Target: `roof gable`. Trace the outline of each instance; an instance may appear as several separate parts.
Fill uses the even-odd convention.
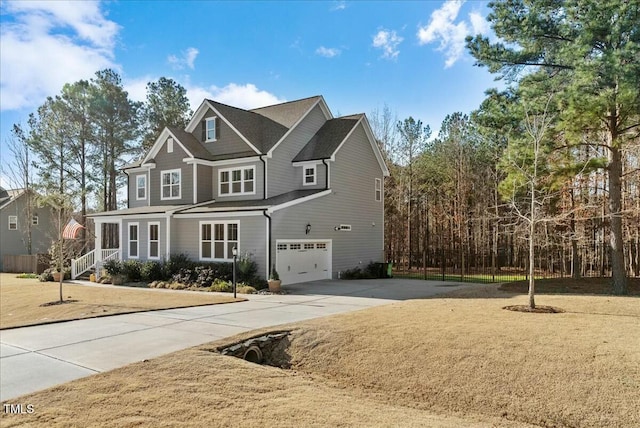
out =
[[[307,98],[279,104],[262,107],[250,110],[251,111],[266,117],[284,126],[288,129],[292,128],[318,101],[322,96],[314,96]]]
[[[195,158],[208,160],[211,159],[211,155],[193,135],[178,128],[174,127],[165,127],[156,140],[154,144],[144,157],[141,162],[137,162],[130,165],[129,167],[134,167],[143,165],[153,159],[158,153],[164,144],[167,138],[171,137],[184,151],[190,158]]]

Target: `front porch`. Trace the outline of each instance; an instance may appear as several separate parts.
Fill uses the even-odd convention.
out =
[[[112,259],[122,260],[122,248],[121,221],[105,221],[95,218],[95,248],[77,259],[71,259],[71,279],[75,279],[87,272],[93,269],[97,280],[101,277],[103,264]],[[106,229],[106,233],[111,235],[107,241],[107,245],[111,246],[117,243],[117,248],[102,248],[103,242],[103,229]]]

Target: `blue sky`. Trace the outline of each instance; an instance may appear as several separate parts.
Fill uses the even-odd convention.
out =
[[[411,116],[430,125],[436,135],[444,116],[457,111],[468,113],[479,106],[485,90],[499,85],[486,70],[473,66],[473,60],[464,49],[464,37],[469,34],[490,33],[486,19],[488,2],[480,1],[373,1],[256,2],[170,1],[110,1],[106,2],[24,1],[1,1],[0,6],[0,109],[0,140],[3,167],[10,158],[5,145],[12,125],[23,122],[48,96],[59,93],[64,83],[91,78],[97,70],[109,67],[118,71],[132,99],[144,101],[146,83],[163,76],[173,78],[186,88],[194,111],[205,96],[235,106],[248,108],[323,94],[334,115],[369,112],[386,104],[402,119]]]

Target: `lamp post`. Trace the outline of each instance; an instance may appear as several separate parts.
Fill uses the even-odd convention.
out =
[[[234,300],[236,297],[236,270],[237,252],[237,248],[235,245],[232,249],[233,261],[233,288]]]

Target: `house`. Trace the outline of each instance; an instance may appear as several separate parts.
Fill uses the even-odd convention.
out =
[[[240,109],[211,100],[204,100],[185,129],[168,127],[163,130],[152,147],[141,160],[124,168],[128,178],[128,209],[91,214],[96,224],[96,261],[116,256],[123,259],[158,260],[183,252],[198,261],[231,261],[234,246],[242,254],[248,254],[258,263],[260,276],[267,278],[274,264],[284,284],[339,277],[342,271],[383,259],[384,203],[383,183],[388,172],[365,114],[359,114],[334,118],[322,96],[315,97],[249,110]],[[118,249],[101,249],[100,226],[106,223],[119,224],[120,245]]]
[[[52,235],[55,230],[51,209],[39,207],[34,203],[33,194],[23,189],[14,189],[8,190],[0,187],[0,270],[5,270],[4,261],[5,256],[47,253],[52,243]],[[31,248],[29,251],[29,226],[31,231]],[[30,201],[32,205],[30,217],[28,207]]]

